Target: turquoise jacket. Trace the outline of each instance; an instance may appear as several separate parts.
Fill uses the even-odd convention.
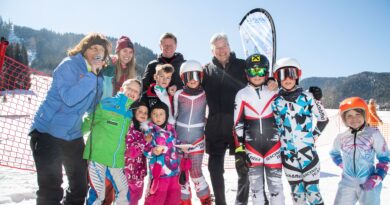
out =
[[[125,139],[132,117],[132,112],[129,108],[133,101],[125,96],[123,93],[119,93],[115,96],[102,99],[98,105],[95,112],[93,122],[92,121],[92,114],[84,119],[83,128],[83,133],[89,136],[84,151],[83,158],[89,160],[94,161],[112,168],[124,168]]]

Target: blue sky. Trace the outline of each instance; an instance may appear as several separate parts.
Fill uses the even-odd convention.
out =
[[[224,32],[228,35],[232,49],[240,58],[244,58],[238,28],[238,24],[244,15],[253,8],[264,8],[271,14],[275,23],[277,40],[277,58],[286,57],[293,57],[300,61],[303,71],[303,77],[333,77],[346,76],[364,71],[383,72],[390,72],[390,1],[386,0],[332,0],[324,1],[302,0],[259,0],[255,1],[219,0],[204,1],[196,0],[191,1],[177,0],[93,0],[70,0],[64,1],[42,0],[0,0],[0,14],[5,21],[9,20],[17,25],[30,27],[36,29],[46,28],[60,33],[69,32],[86,34],[93,31],[117,38],[122,35],[127,35],[134,41],[153,50],[155,53],[159,53],[159,36],[165,32],[173,32],[178,38],[178,46],[177,51],[183,53],[186,59],[194,59],[199,61],[203,64],[209,62],[212,56],[209,43],[210,37],[217,32]]]

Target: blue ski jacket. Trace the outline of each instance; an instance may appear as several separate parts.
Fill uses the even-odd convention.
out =
[[[31,131],[35,129],[43,133],[47,133],[57,138],[69,141],[82,137],[82,132],[81,128],[83,115],[88,111],[92,111],[96,103],[100,98],[102,91],[102,77],[98,77],[94,74],[88,71],[86,61],[80,53],[74,56],[66,57],[57,67],[53,73],[53,81],[45,99],[40,106],[36,113],[31,127]]]

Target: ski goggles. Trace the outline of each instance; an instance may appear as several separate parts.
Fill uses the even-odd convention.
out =
[[[182,77],[185,83],[186,83],[192,80],[201,82],[202,76],[201,77],[201,72],[197,71],[188,71],[190,72],[186,72],[182,74]]]
[[[294,67],[285,67],[278,69],[274,74],[275,79],[282,81],[286,79],[286,78],[290,78],[294,80],[298,79],[300,76],[300,70],[298,68]]]
[[[246,69],[247,73],[248,76],[251,77],[260,76],[258,77],[263,77],[267,75],[267,68],[261,67],[263,68],[257,67],[252,68]]]

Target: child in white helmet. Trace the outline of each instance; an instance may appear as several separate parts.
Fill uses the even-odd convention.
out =
[[[275,69],[274,76],[281,86],[279,93],[272,104],[272,107],[278,129],[278,133],[281,143],[281,156],[284,171],[292,192],[293,204],[304,204],[307,202],[310,204],[324,204],[323,200],[319,191],[320,166],[319,159],[315,146],[315,142],[328,122],[328,118],[320,101],[317,101],[310,92],[303,91],[298,85],[301,72],[299,63],[294,58],[284,58],[277,61],[274,68]],[[317,122],[314,127],[314,118],[316,118]]]
[[[367,122],[369,114],[368,107],[365,101],[358,97],[351,97],[342,101],[339,107],[342,120],[348,129],[340,134],[335,138],[333,148],[330,153],[333,160],[336,165],[343,169],[342,178],[339,184],[334,204],[336,205],[343,204],[356,204],[357,200],[362,205],[380,205],[380,194],[382,187],[382,181],[386,175],[389,167],[390,155],[388,147],[380,131],[372,127],[368,126]],[[374,167],[375,155],[378,161]]]
[[[187,205],[191,204],[191,193],[190,184],[188,180],[190,176],[195,186],[196,194],[202,204],[206,205],[211,204],[210,191],[209,187],[202,173],[202,168],[201,170],[205,146],[204,125],[205,127],[206,94],[201,85],[203,74],[203,70],[201,65],[199,62],[192,60],[188,60],[181,65],[180,70],[180,76],[184,84],[183,88],[175,93],[174,100],[174,106],[176,122],[176,130],[178,137],[182,144],[190,145],[183,148],[184,153],[181,162],[181,171],[187,174],[180,179],[181,187],[181,205]]]

